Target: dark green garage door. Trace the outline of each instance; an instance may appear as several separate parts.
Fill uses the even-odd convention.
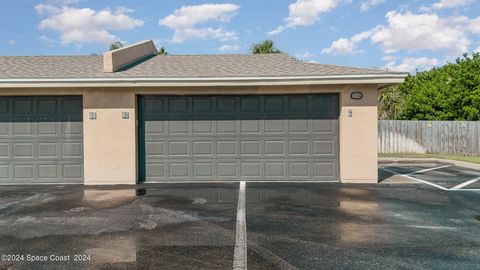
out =
[[[35,97],[30,96],[26,97],[0,97],[0,184],[33,183],[83,183],[83,136],[82,113],[82,96],[76,96],[61,97],[55,96]]]
[[[338,135],[339,98],[337,94],[320,94],[314,95],[223,96],[139,96],[140,179],[147,182],[164,181],[237,181],[241,180],[254,181],[337,181],[339,177],[338,154],[339,150]]]

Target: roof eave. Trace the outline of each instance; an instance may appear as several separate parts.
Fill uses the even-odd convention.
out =
[[[0,79],[0,88],[32,88],[55,87],[153,87],[192,86],[262,86],[285,85],[330,85],[353,84],[371,84],[392,85],[402,83],[407,75],[402,73],[391,73],[386,74],[339,75],[309,76],[262,77],[220,77],[216,78],[208,77],[186,78],[84,78],[67,78],[63,79],[47,78],[17,79]]]

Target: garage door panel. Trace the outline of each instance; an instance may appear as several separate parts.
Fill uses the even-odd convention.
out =
[[[260,156],[261,152],[261,146],[260,148],[261,142],[258,140],[250,140],[246,141],[240,141],[241,149],[240,155],[245,156]]]
[[[13,157],[16,158],[33,158],[34,156],[34,148],[33,143],[14,143],[13,146]]]
[[[62,151],[63,157],[75,157],[80,158],[82,157],[82,153],[83,147],[81,143],[75,142],[76,143],[70,142],[63,142],[62,145]]]
[[[285,141],[277,140],[265,140],[264,143],[264,155],[267,156],[276,156],[280,155],[282,156],[286,154],[286,143]]]
[[[149,136],[159,135],[163,135],[165,134],[164,123],[166,122],[162,121],[149,121],[145,123],[145,133],[149,134]]]
[[[217,174],[219,178],[235,178],[239,177],[238,172],[238,166],[237,161],[234,160],[230,161],[219,161],[217,164]]]
[[[179,178],[188,179],[189,177],[189,162],[170,162],[168,168],[168,173],[169,177],[175,178]]]
[[[9,135],[9,131],[11,130],[10,125],[11,127],[11,123],[1,122],[0,123],[0,136],[4,136]]]
[[[29,122],[14,122],[13,125],[13,133],[12,135],[28,136],[32,136],[34,135],[33,130],[34,132],[34,127],[33,129],[34,124]]]
[[[266,161],[265,164],[265,176],[268,178],[272,177],[279,178],[284,178],[287,176],[285,162],[281,161]]]
[[[256,178],[260,178],[262,175],[262,161],[258,160],[259,161],[242,161],[241,164],[241,177],[249,178],[251,177]]]
[[[337,127],[336,125],[337,121],[333,120],[325,120],[313,119],[315,120],[311,120],[312,130],[312,132],[319,133],[335,133],[337,129]]]
[[[170,134],[181,135],[187,135],[189,130],[188,125],[188,121],[170,121],[168,122],[169,128],[168,126],[169,130],[168,130]]]
[[[59,177],[58,166],[55,164],[42,164],[38,165],[38,174],[40,179],[44,179],[45,180],[49,179],[51,180],[56,179]]]
[[[140,98],[140,111],[143,128],[145,161],[143,174],[148,181],[239,180],[243,179],[280,181],[285,180],[338,180],[338,123],[339,107],[337,95],[329,95],[316,99],[317,95],[295,95],[287,96],[189,96],[180,98],[165,96],[145,96]],[[179,105],[182,112],[177,111],[168,113],[151,107],[159,104]]]
[[[8,165],[0,165],[0,180],[4,180],[2,181],[9,180],[10,178],[10,170]]]
[[[39,158],[43,158],[44,157],[49,158],[56,157],[60,155],[59,150],[59,148],[56,142],[51,142],[53,143],[38,143],[37,147],[38,155]]]
[[[221,140],[217,141],[217,155],[220,156],[234,156],[238,154],[238,149],[237,151],[238,146],[238,142],[236,141],[226,141]]]
[[[61,123],[63,127],[63,135],[78,136],[82,136],[83,130],[83,123],[81,122],[64,122],[62,123]]]
[[[152,162],[148,164],[146,169],[148,175],[153,178],[164,178],[166,175],[166,171],[165,173],[166,167],[165,163],[160,163]]]
[[[209,113],[214,109],[212,99],[211,99],[207,97],[205,98],[199,98],[193,99],[193,112],[196,113]]]
[[[194,141],[192,142],[193,146],[193,155],[196,156],[210,156],[214,155],[214,142],[212,141],[205,141],[199,140],[201,141]]]
[[[169,155],[172,156],[188,156],[189,154],[189,142],[187,141],[170,141],[169,143],[168,141],[169,149]]]
[[[245,134],[245,133],[252,134],[259,134],[260,132],[260,121],[256,120],[241,120],[240,125],[240,133]]]
[[[33,98],[29,98],[21,97],[23,98],[18,98],[13,101],[13,113],[17,115],[33,115],[34,109],[33,111],[33,107],[34,103]]]
[[[214,135],[214,126],[212,121],[204,120],[193,121],[193,134],[196,135]]]
[[[39,123],[35,123],[37,133],[39,136],[46,135],[48,136],[55,135],[59,133],[58,123],[54,122],[37,122]]]
[[[264,133],[267,134],[285,133],[286,132],[285,127],[285,120],[271,120],[267,121],[264,121]]]
[[[334,156],[335,154],[335,143],[329,140],[325,141],[319,141],[317,140],[313,142],[313,154],[317,156],[317,155],[324,156]]]
[[[222,135],[231,134],[235,134],[237,129],[237,121],[231,120],[219,120],[221,121],[216,121],[217,127],[217,134]]]
[[[314,177],[334,177],[335,175],[335,164],[332,162],[314,162],[313,165],[313,169]]]
[[[82,96],[70,96],[66,97],[58,96],[36,96],[34,97],[0,97],[0,110],[7,111],[8,115],[0,114],[0,183],[83,183],[83,134],[82,111]]]
[[[83,179],[83,166],[78,164],[63,164],[63,179],[68,180],[79,180]]]
[[[53,98],[44,98],[46,99],[41,99],[37,100],[36,112],[42,114],[55,114],[58,110],[58,100]]]
[[[9,156],[9,144],[7,143],[0,143],[0,159],[8,158]]]
[[[193,165],[193,177],[207,177],[210,179],[214,178],[215,177],[214,170],[214,166],[215,168],[213,161],[209,161],[211,162],[194,162]]]
[[[18,165],[14,165],[14,178],[28,181],[33,181],[34,179],[34,165],[26,164],[16,164]]]

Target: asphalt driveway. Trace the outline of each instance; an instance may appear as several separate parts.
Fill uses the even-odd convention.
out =
[[[1,269],[232,269],[239,248],[238,241],[244,239],[248,269],[475,269],[480,263],[480,192],[451,192],[413,181],[390,183],[386,180],[378,185],[344,185],[333,183],[247,183],[244,191],[246,238],[238,237],[239,197],[239,184],[158,184],[135,190],[127,188],[107,189],[85,189],[80,186],[18,186],[0,187],[0,254],[11,255],[0,264]],[[46,262],[39,261],[44,256],[48,257]]]

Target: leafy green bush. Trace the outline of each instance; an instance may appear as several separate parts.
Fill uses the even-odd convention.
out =
[[[407,77],[404,83],[398,86],[399,90],[404,94],[405,98],[402,102],[402,112],[399,118],[407,120],[465,120],[476,121],[480,120],[480,53],[475,53],[470,57],[466,54],[461,58],[457,59],[455,63],[449,63],[441,67],[411,75]]]

